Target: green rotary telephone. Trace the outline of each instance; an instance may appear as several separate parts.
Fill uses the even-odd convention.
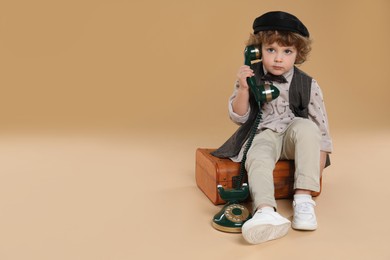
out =
[[[240,172],[238,178],[233,179],[233,188],[226,190],[219,184],[217,187],[220,197],[227,202],[219,212],[214,216],[212,225],[215,229],[226,232],[235,233],[240,233],[243,224],[252,217],[248,209],[244,205],[240,204],[249,197],[249,188],[247,183],[243,183],[243,179],[246,174],[245,164],[247,153],[252,143],[262,116],[261,109],[263,103],[272,101],[278,97],[280,93],[278,89],[268,81],[261,85],[257,85],[255,77],[253,76],[247,78],[247,82],[259,108],[259,112],[257,115],[246,144],[240,167]],[[261,58],[261,54],[258,48],[252,45],[246,47],[244,53],[245,61],[245,65],[251,66],[252,62]]]

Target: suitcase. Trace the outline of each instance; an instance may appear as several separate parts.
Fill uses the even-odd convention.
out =
[[[209,154],[216,149],[198,148],[196,151],[196,165],[195,174],[197,186],[210,200],[215,205],[224,204],[225,202],[220,197],[218,193],[217,187],[218,183],[226,189],[232,188],[232,177],[240,175],[239,174],[240,163],[234,162],[229,159],[221,159]],[[293,187],[294,183],[294,161],[286,160],[279,160],[277,163],[273,172],[275,192],[275,199],[281,199],[292,198],[294,191]],[[318,196],[321,191],[319,192],[312,192],[312,196]],[[322,178],[320,183],[322,187]]]

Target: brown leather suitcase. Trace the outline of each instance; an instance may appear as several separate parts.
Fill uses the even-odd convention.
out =
[[[213,204],[217,205],[226,203],[220,197],[218,193],[217,187],[218,183],[226,189],[232,188],[232,177],[240,175],[239,174],[240,163],[233,162],[229,159],[221,159],[209,154],[216,149],[198,148],[196,151],[196,163],[195,176],[197,185],[210,200]],[[293,196],[294,172],[294,162],[286,160],[279,160],[276,165],[273,173],[274,177],[275,193],[275,198],[278,199],[290,198]],[[312,192],[312,196],[318,196],[321,192]]]

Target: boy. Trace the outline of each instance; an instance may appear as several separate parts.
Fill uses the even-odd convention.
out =
[[[298,18],[286,12],[277,11],[266,13],[254,20],[253,27],[254,31],[247,44],[256,46],[261,52],[261,62],[254,64],[250,67],[245,65],[239,68],[234,92],[229,101],[229,113],[231,120],[240,125],[251,124],[251,113],[257,113],[251,103],[251,92],[246,79],[255,76],[259,83],[268,81],[280,90],[280,96],[274,100],[263,104],[261,108],[262,118],[253,141],[248,151],[245,163],[254,210],[253,217],[242,226],[242,233],[245,240],[252,244],[256,244],[283,237],[289,230],[291,222],[276,212],[277,205],[274,196],[273,170],[277,161],[281,159],[295,160],[295,168],[294,197],[293,204],[294,214],[292,224],[292,228],[299,230],[314,230],[318,227],[314,207],[316,205],[311,196],[311,191],[320,191],[320,178],[323,168],[329,165],[328,154],[332,152],[332,141],[329,134],[327,116],[321,90],[316,81],[294,66],[305,61],[311,49],[308,29]],[[246,137],[242,134],[235,134],[213,154],[218,157],[228,157],[237,162],[242,161],[245,140],[238,140]]]

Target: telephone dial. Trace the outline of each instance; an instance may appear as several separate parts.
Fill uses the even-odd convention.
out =
[[[278,89],[269,82],[264,82],[264,84],[258,85],[256,84],[256,80],[254,76],[246,78],[248,85],[259,107],[259,111],[252,128],[244,150],[242,162],[241,161],[239,176],[235,179],[233,179],[233,188],[225,190],[220,184],[217,187],[220,197],[227,202],[219,212],[214,216],[212,225],[215,229],[226,232],[236,233],[240,233],[243,224],[252,217],[249,210],[244,205],[240,204],[247,199],[249,195],[249,188],[247,183],[243,183],[243,180],[246,173],[245,164],[246,156],[255,135],[262,116],[261,109],[263,103],[272,101],[278,97],[280,93]],[[251,67],[252,61],[261,59],[261,54],[259,49],[252,45],[245,47],[244,54],[244,64]]]

